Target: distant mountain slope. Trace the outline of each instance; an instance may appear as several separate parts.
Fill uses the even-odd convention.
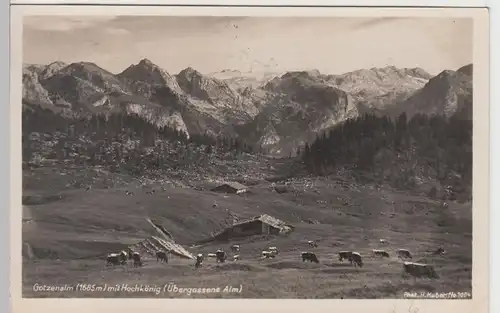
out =
[[[22,82],[23,86],[22,93],[22,100],[24,104],[30,105],[38,105],[45,109],[58,110],[50,99],[49,92],[40,84],[39,79],[38,73],[36,68],[30,66],[23,69]]]
[[[396,115],[405,111],[409,117],[417,113],[442,115],[449,117],[458,112],[462,112],[468,119],[472,119],[472,99],[473,93],[472,76],[465,74],[466,70],[460,71],[446,70],[434,77],[421,89],[416,92],[409,98],[398,106],[395,110]],[[470,111],[470,115],[465,113]]]
[[[182,91],[175,78],[167,72],[147,59],[143,59],[136,65],[131,65],[121,73],[117,75],[118,78],[132,86],[134,86],[138,89],[130,88],[136,93],[140,93],[140,89],[137,88],[145,85],[152,86],[165,86],[169,88],[174,92],[180,94]],[[143,84],[136,84],[139,82]]]
[[[255,142],[265,147],[269,147],[273,153],[286,154],[293,152],[294,148],[313,138],[317,132],[328,128],[340,122],[358,115],[357,109],[348,93],[337,88],[323,84],[318,78],[311,75],[307,72],[289,72],[279,78],[275,78],[263,88],[272,95],[271,101],[253,121],[241,130],[251,142]]]
[[[203,75],[199,72],[190,67],[188,67],[175,76],[183,91],[190,96],[195,99],[204,101],[213,106],[218,110],[222,111],[226,115],[232,116],[233,120],[239,120],[246,121],[257,114],[258,110],[252,103],[244,102],[241,95],[227,84],[225,81]]]
[[[339,75],[325,75],[317,70],[291,71],[279,75],[275,73],[246,73],[230,70],[205,75],[190,67],[183,70],[176,75],[172,75],[148,59],[144,59],[115,75],[91,62],[81,62],[68,64],[58,61],[47,65],[27,64],[23,66],[23,108],[41,107],[58,112],[78,112],[88,114],[122,112],[137,113],[158,126],[170,125],[187,134],[202,134],[223,135],[227,137],[241,137],[246,141],[266,147],[273,153],[288,154],[320,132],[348,119],[367,113],[394,116],[404,112],[411,116],[416,113],[453,115],[468,119],[472,119],[472,64],[466,65],[455,71],[447,70],[434,77],[420,68],[398,68],[391,66],[380,68],[362,69]]]
[[[411,96],[411,94],[425,85],[432,76],[421,68],[407,68],[399,69],[393,66],[389,66],[382,68],[363,69],[339,75],[332,75],[324,76],[326,82],[350,93],[362,113],[372,110],[382,110],[389,106],[394,105],[398,102]]]
[[[207,76],[221,80],[225,81],[231,87],[236,90],[243,90],[248,87],[257,88],[264,85],[271,80],[284,74],[283,72],[243,72],[236,70],[225,69],[219,72],[214,72],[207,75]]]
[[[37,105],[43,108],[48,108],[53,110],[64,109],[73,111],[93,114],[98,113],[108,113],[124,111],[141,115],[159,127],[167,125],[173,126],[182,131],[186,131],[185,123],[179,120],[178,113],[165,109],[143,97],[134,95],[126,84],[113,74],[92,63],[86,62],[74,63],[67,65],[61,62],[55,62],[46,66],[28,66],[24,69],[23,88],[23,101],[29,103],[30,106]]]
[[[458,69],[457,72],[460,72],[464,74],[472,77],[473,75],[473,64],[468,64]]]

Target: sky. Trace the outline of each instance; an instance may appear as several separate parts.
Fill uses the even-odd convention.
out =
[[[226,69],[260,72],[280,72],[290,70],[307,70],[316,69],[325,74],[339,74],[363,68],[392,66],[409,68],[420,67],[432,74],[437,74],[445,69],[455,70],[472,62],[473,36],[473,19],[443,18],[400,18],[392,17],[380,18],[358,17],[238,17],[131,16],[25,16],[23,22],[23,63],[46,64],[59,60],[67,63],[84,61],[92,62],[113,73],[119,73],[132,64],[136,64],[145,57],[174,75],[186,67],[191,67],[203,73],[217,72]]]

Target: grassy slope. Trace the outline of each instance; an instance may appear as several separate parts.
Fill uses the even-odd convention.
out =
[[[23,296],[72,297],[76,296],[109,297],[157,296],[150,293],[34,293],[31,288],[35,282],[48,284],[105,283],[109,285],[138,283],[161,286],[173,280],[180,287],[211,287],[243,284],[243,294],[218,294],[190,295],[205,297],[298,298],[334,298],[401,297],[404,291],[471,291],[472,249],[471,205],[450,204],[448,209],[440,209],[438,203],[423,197],[365,187],[347,186],[339,180],[313,180],[314,187],[296,186],[298,193],[274,194],[266,183],[255,185],[247,196],[225,195],[185,188],[157,188],[155,195],[149,195],[129,177],[122,177],[123,184],[115,187],[89,190],[63,187],[67,181],[74,178],[76,172],[61,176],[60,169],[43,168],[24,172],[24,196],[31,196],[30,201],[42,204],[28,205],[34,220],[23,226],[23,241],[29,243],[37,257],[31,260],[25,259],[23,269]],[[193,253],[212,252],[221,246],[227,250],[232,243],[241,243],[241,262],[216,266],[212,260],[200,271],[193,271],[193,261],[173,259],[168,266],[147,258],[145,267],[138,269],[117,267],[116,269],[106,268],[103,259],[106,254],[145,238],[152,230],[145,220],[146,215],[160,222],[176,239]],[[227,216],[225,209],[244,217],[266,213],[296,225],[296,230],[287,236],[269,237],[257,236],[226,243],[213,243],[196,248],[189,247],[222,227]],[[397,248],[408,248],[415,256],[415,261],[424,258],[435,265],[442,278],[436,281],[403,279],[401,275],[402,267],[393,255]],[[365,258],[365,266],[359,270],[340,264],[336,258],[338,250],[358,250]],[[314,249],[320,260],[320,264],[301,263],[300,252],[308,249],[307,240],[317,240],[320,246]],[[380,260],[370,256],[371,249],[380,248],[378,238],[387,238],[391,244],[383,248],[393,254],[391,260]],[[282,252],[277,259],[260,261],[259,252],[270,245],[278,246]],[[449,252],[443,257],[428,257],[426,250],[442,246]],[[161,293],[160,297],[175,297],[188,295]],[[322,224],[309,224],[300,220],[316,219]],[[125,190],[135,191],[133,196],[125,196]],[[101,180],[110,175],[94,174]],[[215,199],[218,207],[211,207]]]

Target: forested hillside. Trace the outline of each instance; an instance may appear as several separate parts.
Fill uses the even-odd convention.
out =
[[[430,116],[418,114],[408,120],[404,112],[397,119],[393,120],[386,116],[382,117],[367,115],[347,121],[318,136],[314,142],[306,145],[300,153],[306,168],[312,173],[322,175],[333,173],[337,167],[348,167],[361,178],[374,180],[379,182],[386,181],[396,187],[407,189],[414,189],[423,184],[433,184],[429,191],[431,196],[436,196],[439,190],[453,198],[459,197],[463,200],[472,197],[472,121],[460,119],[458,117]]]

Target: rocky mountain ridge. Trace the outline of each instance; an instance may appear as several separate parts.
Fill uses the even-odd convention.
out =
[[[169,126],[188,134],[209,134],[243,138],[247,142],[263,146],[275,154],[289,154],[297,147],[314,138],[318,133],[346,120],[367,113],[386,114],[392,116],[405,112],[410,115],[418,113],[430,114],[455,115],[468,119],[472,119],[472,65],[467,65],[455,71],[449,70],[444,71],[434,77],[420,68],[407,68],[401,69],[391,66],[381,68],[363,69],[338,75],[327,75],[314,70],[279,73],[246,73],[229,70],[205,75],[190,67],[172,75],[146,58],[137,63],[131,65],[119,74],[114,74],[90,62],[83,62],[67,64],[59,61],[46,65],[24,65],[23,70],[23,104],[25,108],[40,107],[58,112],[79,112],[83,114],[109,114],[120,111],[138,114],[158,126]]]

